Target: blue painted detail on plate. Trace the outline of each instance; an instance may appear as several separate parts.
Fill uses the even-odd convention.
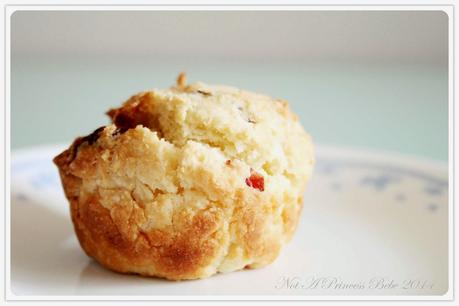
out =
[[[398,202],[405,202],[406,198],[406,196],[404,194],[400,193],[395,196],[395,200]]]
[[[439,205],[434,203],[429,203],[428,205],[427,203],[427,208],[430,212],[434,213],[435,212],[439,209]]]
[[[372,187],[377,190],[384,190],[389,184],[393,184],[399,181],[399,179],[389,175],[385,174],[380,174],[382,175],[372,176],[365,176],[365,177],[361,179],[360,184],[363,185],[367,185]]]
[[[388,185],[395,185],[403,181],[403,179],[414,178],[422,181],[426,184],[424,188],[421,192],[425,193],[427,197],[443,195],[448,192],[448,181],[426,173],[413,169],[397,167],[388,164],[364,162],[351,160],[327,160],[319,159],[315,168],[320,172],[327,175],[336,174],[342,171],[344,172],[346,168],[358,168],[372,170],[379,172],[378,174],[372,173],[365,174],[365,175],[360,181],[360,185],[367,186],[379,191],[384,191]],[[437,203],[429,203],[425,208],[431,213],[435,213],[440,207]],[[406,195],[400,193],[395,196],[395,200],[400,203],[406,201]],[[340,190],[336,187],[335,182],[331,184],[331,189],[335,191]]]
[[[29,197],[24,193],[21,192],[16,194],[15,195],[14,197],[18,200],[24,202],[24,201],[28,201],[29,199]]]
[[[444,192],[444,188],[441,187],[441,186],[429,185],[431,186],[426,186],[424,189],[425,193],[432,195],[440,195]]]
[[[322,172],[327,168],[327,173],[336,172],[340,168],[363,168],[370,169],[379,170],[383,173],[388,173],[400,175],[404,175],[414,177],[425,181],[439,187],[444,188],[448,188],[448,181],[428,174],[417,170],[392,166],[392,165],[364,162],[345,160],[318,160],[317,167]]]

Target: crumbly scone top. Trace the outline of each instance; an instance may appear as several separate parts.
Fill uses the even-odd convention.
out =
[[[290,111],[287,101],[271,98],[265,95],[254,93],[227,86],[213,86],[199,82],[188,85],[184,85],[184,77],[180,75],[177,86],[164,90],[153,90],[134,95],[119,108],[110,110],[108,114],[116,125],[123,130],[142,125],[157,133],[158,137],[177,146],[182,147],[189,141],[201,143],[220,150],[230,160],[239,159],[264,176],[282,176],[299,188],[311,174],[314,157],[310,136],[303,129],[296,116]]]

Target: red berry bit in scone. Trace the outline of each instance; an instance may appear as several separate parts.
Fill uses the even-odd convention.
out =
[[[257,189],[260,191],[264,191],[264,177],[252,169],[251,168],[251,173],[250,177],[245,179],[246,184],[250,187]]]

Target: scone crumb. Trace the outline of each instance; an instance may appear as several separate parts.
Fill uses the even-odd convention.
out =
[[[183,72],[181,72],[178,77],[177,80],[177,86],[180,87],[185,87],[186,85],[186,74]]]

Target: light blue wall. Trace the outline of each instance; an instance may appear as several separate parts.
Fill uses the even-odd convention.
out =
[[[395,151],[443,160],[447,160],[448,136],[448,101],[447,70],[435,67],[342,64],[292,65],[267,63],[247,64],[222,62],[208,63],[157,63],[150,60],[123,62],[107,59],[93,60],[23,59],[14,62],[12,68],[12,148],[59,142],[70,143],[76,136],[85,134],[108,122],[105,111],[120,104],[132,94],[146,89],[167,87],[173,84],[179,71],[186,70],[190,81],[199,80],[211,83],[229,84],[287,99],[305,127],[310,132],[317,143],[337,144]]]

